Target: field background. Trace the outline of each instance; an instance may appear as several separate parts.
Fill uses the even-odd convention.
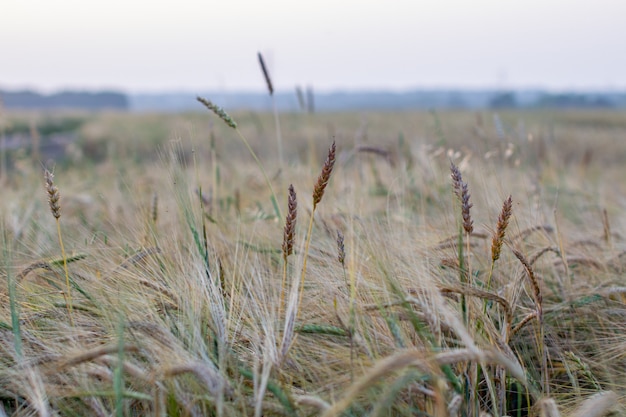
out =
[[[621,111],[433,112],[280,114],[283,160],[279,158],[274,115],[240,111],[231,115],[268,173],[281,213],[277,217],[265,179],[237,132],[209,112],[179,114],[83,113],[1,113],[3,137],[1,214],[3,243],[2,284],[0,288],[0,414],[12,415],[302,415],[435,415],[589,415],[622,414],[626,384],[625,330],[626,178],[626,119]],[[462,206],[454,192],[449,170],[453,161],[469,189],[474,232],[470,235],[460,230]],[[294,185],[298,206],[294,253],[285,260],[282,250],[288,185]],[[318,208],[312,211],[312,193],[333,139],[337,147],[333,173]],[[493,260],[492,239],[504,201],[511,194],[513,204],[500,259]],[[51,169],[61,196],[59,227],[49,210],[42,169]],[[337,231],[344,236],[345,262],[338,261]],[[60,235],[72,289],[67,291]],[[291,293],[281,298],[282,282]]]

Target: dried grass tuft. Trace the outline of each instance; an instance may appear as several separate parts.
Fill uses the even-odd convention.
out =
[[[607,415],[618,402],[618,397],[616,393],[612,391],[604,391],[596,394],[585,400],[570,417],[601,417]]]

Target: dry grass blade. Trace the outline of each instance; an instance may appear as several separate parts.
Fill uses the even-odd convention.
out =
[[[333,141],[329,149],[328,154],[321,172],[315,185],[313,195],[313,205],[314,209],[320,202],[324,194],[325,189],[332,173],[336,157],[336,148],[335,141]]]
[[[324,413],[321,417],[332,417],[340,415],[351,403],[360,392],[381,381],[384,376],[396,371],[401,370],[409,366],[415,366],[422,372],[432,375],[437,375],[440,366],[469,361],[492,363],[502,365],[516,378],[525,385],[526,378],[520,366],[498,352],[489,350],[479,351],[471,349],[452,349],[429,357],[422,351],[414,349],[400,351],[377,362],[371,370],[349,387],[343,398],[334,404]]]
[[[358,393],[376,383],[380,381],[385,375],[412,365],[419,366],[423,369],[427,368],[427,359],[421,351],[414,350],[401,351],[381,360],[366,374],[350,386],[343,398],[334,404],[322,414],[322,417],[333,417],[341,415],[344,410],[349,406]]]
[[[596,394],[585,400],[575,411],[570,417],[601,417],[607,415],[618,402],[618,397],[616,393],[612,391],[604,391]]]
[[[461,286],[457,287],[440,287],[440,291],[445,295],[447,293],[455,293],[468,295],[481,298],[486,300],[490,300],[495,302],[501,305],[504,310],[506,323],[510,325],[512,321],[512,310],[510,305],[507,300],[501,297],[494,293],[476,288],[471,287],[467,286]]]
[[[560,256],[560,250],[556,247],[545,247],[539,251],[531,258],[528,261],[530,265],[534,265],[537,260],[545,254],[549,252],[553,252],[554,253],[558,256]]]
[[[159,254],[163,253],[159,247],[151,247],[140,251],[135,254],[127,259],[118,266],[118,268],[127,269],[131,266],[135,265],[152,255]]]
[[[560,413],[557,406],[555,401],[551,398],[544,398],[540,400],[538,405],[539,409],[539,413],[540,417],[560,417]]]
[[[431,248],[433,250],[439,250],[452,248],[456,248],[458,244],[458,236],[455,235],[442,240],[436,245]],[[478,232],[474,232],[471,234],[471,238],[486,239],[490,236],[484,233]],[[474,245],[476,244],[471,244]]]
[[[538,312],[534,311],[527,315],[511,330],[510,337],[511,337],[521,330],[530,320],[537,317],[537,313]]]
[[[309,395],[299,395],[294,397],[296,404],[300,406],[307,406],[312,407],[318,409],[321,413],[327,410],[331,407],[327,402],[317,397]]]
[[[533,268],[526,258],[519,250],[513,249],[513,252],[523,266],[527,274],[530,283],[533,289],[533,294],[538,312],[540,322],[541,321],[542,301],[542,295],[538,279],[534,272]]]
[[[167,368],[162,371],[162,375],[165,377],[171,377],[187,373],[194,374],[199,380],[203,382],[209,391],[214,397],[218,397],[222,391],[228,395],[232,395],[232,388],[228,385],[226,380],[214,369],[205,363],[201,362],[191,362],[184,364],[178,365]]]
[[[55,367],[59,370],[86,362],[94,360],[102,356],[112,354],[118,353],[119,347],[120,346],[115,345],[111,346],[106,346],[100,347],[60,360]],[[124,351],[128,353],[132,352],[134,353],[139,352],[139,348],[131,345],[124,345]]]
[[[508,226],[509,220],[512,213],[512,198],[509,194],[509,197],[504,201],[502,209],[498,219],[497,227],[492,239],[492,246],[491,250],[492,254],[492,262],[494,262],[500,258],[501,250],[502,246],[505,236],[506,229]]]
[[[537,225],[539,226],[534,226],[524,230],[519,233],[513,237],[512,236],[511,241],[523,240],[533,233],[537,231],[542,231],[546,233],[551,233],[555,230],[552,226],[548,225]]]

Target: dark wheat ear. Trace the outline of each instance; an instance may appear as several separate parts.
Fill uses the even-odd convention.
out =
[[[527,274],[530,283],[533,290],[533,296],[535,300],[538,315],[541,320],[542,313],[542,302],[543,300],[538,277],[536,275],[531,265],[525,256],[519,251],[515,249],[511,249],[524,268]]]
[[[337,230],[337,245],[338,255],[337,259],[341,265],[345,265],[345,254],[344,237],[340,230]]]
[[[327,158],[322,169],[322,171],[318,178],[317,182],[314,188],[313,197],[313,206],[314,210],[321,200],[324,194],[325,189],[332,173],[335,161],[336,152],[336,148],[335,141],[333,141],[329,149]]]
[[[284,230],[283,244],[282,248],[283,252],[283,257],[286,262],[288,256],[293,253],[294,240],[295,236],[295,231],[297,216],[297,196],[294,188],[291,183],[288,189],[289,194],[288,201],[288,212],[286,218]]]
[[[59,202],[60,198],[60,194],[58,188],[54,184],[54,175],[50,171],[46,169],[44,173],[44,177],[46,184],[46,188],[48,195],[48,200],[51,212],[53,216],[57,219],[59,219],[61,215],[60,212],[60,206]]]
[[[151,219],[154,225],[157,223],[158,215],[158,196],[157,192],[154,192],[153,194],[151,210]]]
[[[271,78],[267,69],[263,56],[260,52],[257,53],[262,72],[267,85],[268,90],[271,97],[273,94],[274,90]]]
[[[492,254],[492,263],[499,259],[501,252],[502,245],[505,237],[506,228],[508,227],[509,220],[512,213],[512,198],[510,195],[504,202],[501,212],[498,219],[497,227],[492,239],[492,246],[491,250]]]
[[[461,173],[457,166],[451,161],[451,176],[452,178],[454,191],[461,203],[462,208],[463,226],[464,229],[467,234],[471,234],[473,231],[473,222],[471,218],[470,210],[473,205],[469,200],[470,196],[467,183],[463,182]]]

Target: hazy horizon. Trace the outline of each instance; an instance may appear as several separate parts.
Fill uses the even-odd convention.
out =
[[[167,92],[263,92],[265,87],[256,56],[258,50],[264,54],[277,91],[290,92],[297,85],[310,86],[317,92],[354,91],[474,90],[479,89],[572,91],[621,91],[626,89],[626,57],[620,53],[626,29],[622,23],[626,3],[613,0],[599,0],[592,4],[559,0],[517,2],[445,0],[403,1],[388,2],[347,0],[342,2],[325,0],[295,3],[276,0],[261,3],[243,0],[198,2],[183,0],[177,3],[115,0],[105,3],[88,3],[75,0],[10,2],[5,2],[0,20],[0,48],[3,52],[3,70],[0,76],[0,88],[9,90],[32,89],[48,93],[63,90],[112,90],[135,94]]]

